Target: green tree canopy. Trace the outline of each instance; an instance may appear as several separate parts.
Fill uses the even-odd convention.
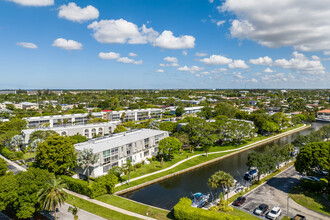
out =
[[[175,115],[178,117],[182,116],[184,113],[184,107],[180,106],[178,107],[177,107],[175,111]]]
[[[114,133],[119,133],[127,131],[127,130],[124,126],[120,125],[117,125],[115,131],[114,129]]]
[[[57,132],[50,130],[39,130],[32,132],[30,136],[30,140],[31,144],[34,140],[38,139],[45,140],[50,136],[58,134]]]
[[[305,146],[302,146],[298,155],[295,162],[295,167],[298,172],[310,174],[315,168],[319,168],[328,172],[328,176],[329,178],[330,168],[330,142],[317,142],[313,143],[310,143]]]
[[[75,168],[76,162],[76,155],[74,146],[70,138],[57,135],[48,137],[44,142],[38,144],[36,152],[36,158],[35,162],[36,166],[47,170],[52,173],[59,174],[64,174],[67,170]]]
[[[182,146],[182,144],[177,138],[173,137],[167,137],[163,139],[159,142],[159,146],[158,148],[160,153],[165,155],[168,154],[170,160],[171,156],[171,153],[179,153],[180,150]]]
[[[0,158],[0,177],[6,174],[7,170],[8,170],[7,166],[7,162],[2,158]]]

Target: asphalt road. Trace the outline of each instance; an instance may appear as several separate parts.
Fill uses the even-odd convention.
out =
[[[321,214],[308,209],[298,204],[290,198],[288,196],[289,191],[294,185],[298,183],[301,176],[295,169],[293,166],[282,173],[255,190],[251,192],[246,196],[247,201],[239,208],[250,213],[254,212],[253,211],[259,204],[264,203],[269,205],[270,209],[275,206],[279,206],[281,208],[282,212],[278,220],[287,215],[287,208],[289,202],[289,216],[293,217],[297,214],[303,215],[309,220],[323,220],[330,219],[330,217]]]

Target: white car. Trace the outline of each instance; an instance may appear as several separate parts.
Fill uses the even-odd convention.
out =
[[[281,214],[281,210],[280,207],[273,207],[272,210],[267,213],[266,217],[273,220],[277,219],[280,215]]]

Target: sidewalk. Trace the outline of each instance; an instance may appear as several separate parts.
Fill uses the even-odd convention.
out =
[[[296,132],[296,131],[306,127],[306,124],[304,124],[304,126],[279,134],[262,140],[243,146],[239,148],[228,150],[214,152],[210,152],[207,154],[214,154],[230,152],[238,151],[244,149],[250,148],[254,146],[255,145],[262,144],[264,141],[265,143],[273,139],[276,139],[280,137],[288,135],[288,134]],[[174,168],[183,163],[196,157],[204,155],[204,153],[200,154],[198,154],[190,157],[179,162],[167,168],[151,173],[145,175],[130,179],[130,183],[131,182],[160,173]],[[121,186],[127,184],[127,181],[115,185],[117,186],[115,187]]]
[[[94,199],[92,199],[87,196],[82,195],[71,191],[66,189],[65,190],[66,192],[70,194],[75,196],[93,203],[104,207],[126,215],[132,216],[141,219],[152,220],[156,220],[156,219],[142,215],[129,211],[111,205]]]

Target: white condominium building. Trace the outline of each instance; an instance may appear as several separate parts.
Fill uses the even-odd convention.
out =
[[[22,135],[24,139],[24,144],[29,144],[30,136],[33,132],[38,131],[54,131],[63,136],[72,136],[78,134],[82,135],[89,139],[94,137],[108,135],[114,132],[114,131],[116,127],[120,122],[118,121],[114,121],[116,122],[109,122],[90,124],[75,125],[63,126],[44,128],[34,128],[22,130]]]
[[[169,136],[167,131],[154,130],[150,129],[143,129],[139,130],[133,130],[129,132],[125,132],[101,138],[92,139],[86,142],[74,145],[77,152],[83,151],[85,149],[92,149],[94,154],[99,154],[99,161],[90,167],[90,176],[97,177],[106,174],[111,167],[116,166],[121,166],[126,163],[128,159],[132,160],[132,164],[140,163],[148,158],[150,158],[154,155],[157,155],[159,141]],[[87,169],[77,168],[77,173],[81,175],[86,175]]]
[[[78,114],[60,115],[45,116],[31,117],[22,118],[25,119],[28,123],[28,127],[31,128],[43,126],[45,123],[49,123],[49,127],[53,127],[60,126],[63,124],[69,124],[73,125],[78,124],[86,124],[88,120],[88,113],[82,113]],[[92,113],[92,116],[98,118],[102,118],[102,113],[100,112],[94,112],[96,113]]]

